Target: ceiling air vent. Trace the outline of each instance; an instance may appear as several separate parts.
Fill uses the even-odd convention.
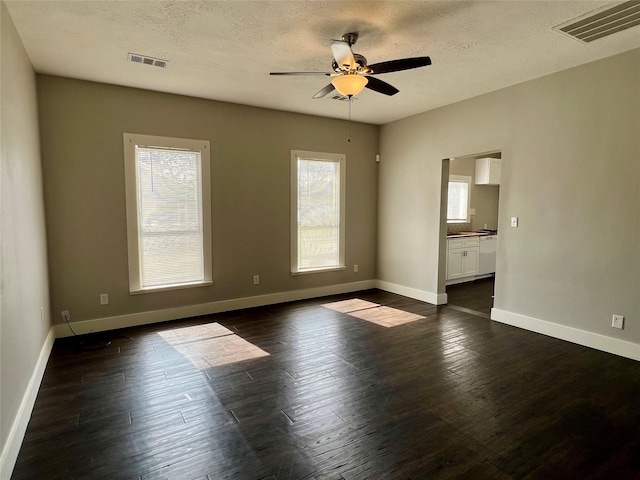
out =
[[[167,68],[168,61],[146,56],[141,55],[132,53],[128,53],[128,60],[132,62],[154,66],[162,68]]]
[[[554,30],[567,35],[584,43],[588,43],[615,33],[635,26],[640,25],[640,0],[632,0],[607,6],[591,12],[557,26],[553,27]]]

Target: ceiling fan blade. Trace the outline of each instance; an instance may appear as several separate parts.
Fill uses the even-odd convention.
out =
[[[338,40],[332,40],[331,45],[331,49],[335,60],[338,66],[344,71],[355,69],[357,65],[352,51],[350,46],[347,42]]]
[[[422,67],[430,65],[432,64],[430,57],[426,56],[427,57],[417,57],[394,60],[368,65],[371,74],[378,74],[387,73]]]
[[[377,78],[368,76],[368,83],[364,86],[367,88],[380,93],[390,96],[397,94],[399,90],[391,85]]]
[[[335,90],[335,87],[330,82],[329,84],[319,91],[313,96],[313,99],[318,99],[323,97],[329,94]]]
[[[270,75],[320,75],[329,76],[332,74],[328,72],[271,72]]]

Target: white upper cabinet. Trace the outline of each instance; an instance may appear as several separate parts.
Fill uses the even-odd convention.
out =
[[[497,158],[476,158],[475,181],[475,185],[500,185],[501,177],[501,159]]]

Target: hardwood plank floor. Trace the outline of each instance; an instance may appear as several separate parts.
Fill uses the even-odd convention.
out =
[[[208,480],[379,479],[555,479],[640,478],[640,363],[512,327],[448,306],[438,307],[382,291],[374,290],[342,295],[111,332],[112,345],[96,351],[78,351],[75,338],[56,340],[12,479]],[[268,356],[200,369],[157,332],[214,322],[229,329],[209,329],[237,337],[217,348],[233,349],[241,339],[266,352]],[[321,306],[326,303],[357,298],[426,317],[391,329]],[[189,343],[189,338],[175,334],[166,338]],[[455,288],[464,297],[464,287]]]
[[[451,285],[447,286],[446,290],[448,299],[448,306],[457,308],[470,310],[475,314],[480,313],[485,314],[485,318],[489,318],[493,305],[494,277],[469,282]]]

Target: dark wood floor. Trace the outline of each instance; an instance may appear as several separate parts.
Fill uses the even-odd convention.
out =
[[[438,307],[372,289],[356,297],[422,315],[427,318],[390,329],[322,307],[323,303],[355,297],[342,295],[121,331],[127,338],[114,336],[112,345],[102,350],[79,352],[72,340],[56,341],[12,479],[118,479],[253,480],[328,479],[332,480],[461,478],[468,479],[640,479],[640,363],[504,325],[448,306]],[[271,355],[262,358],[200,370],[168,344],[156,331],[216,321]]]
[[[467,311],[467,313],[482,314],[486,318],[490,318],[491,309],[493,305],[494,279],[495,278],[491,277],[470,282],[457,284],[448,286],[446,290],[447,294],[449,307],[457,307],[462,311]]]

